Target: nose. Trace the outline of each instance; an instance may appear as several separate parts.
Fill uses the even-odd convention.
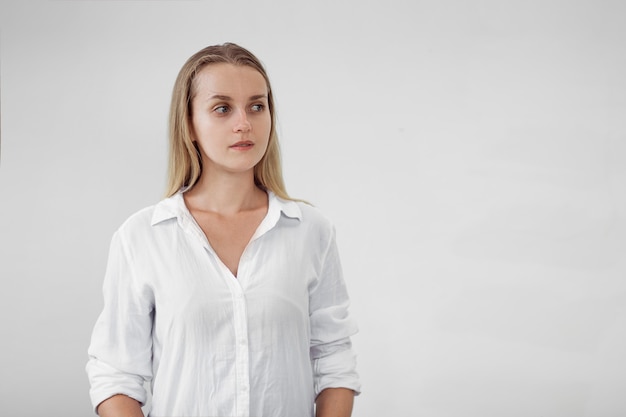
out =
[[[235,124],[233,129],[235,133],[245,132],[249,132],[251,130],[251,126],[250,121],[249,121],[245,110],[241,110],[238,112],[238,116],[235,122]]]

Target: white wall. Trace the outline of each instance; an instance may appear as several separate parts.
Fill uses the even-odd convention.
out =
[[[335,221],[346,274],[361,332],[355,339],[365,391],[356,403],[355,416],[500,417],[613,417],[626,415],[626,187],[626,3],[617,1],[316,1],[312,2],[124,1],[1,0],[0,9],[0,61],[2,126],[0,177],[0,413],[11,417],[90,415],[84,366],[91,328],[102,305],[100,292],[110,235],[129,214],[158,200],[164,192],[166,115],[173,78],[186,58],[206,45],[233,40],[252,50],[265,62],[276,90],[288,188],[293,195],[313,201]]]

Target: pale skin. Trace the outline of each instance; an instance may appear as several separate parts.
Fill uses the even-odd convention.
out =
[[[220,63],[207,66],[198,73],[197,86],[192,102],[192,123],[195,142],[199,145],[203,166],[203,170],[200,178],[193,188],[184,194],[184,200],[190,212],[203,231],[215,253],[232,274],[236,278],[241,256],[257,228],[267,213],[268,205],[267,194],[256,186],[254,180],[254,167],[264,155],[269,139],[271,119],[267,101],[268,92],[264,77],[253,68]],[[322,391],[316,399],[316,417],[350,417],[352,412],[354,392],[344,388],[329,388]],[[116,395],[100,403],[97,410],[101,417],[144,417],[139,402],[124,395]]]

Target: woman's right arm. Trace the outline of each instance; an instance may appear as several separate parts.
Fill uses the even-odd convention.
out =
[[[100,417],[144,417],[141,407],[139,402],[125,395],[118,394],[111,397],[99,404],[97,408],[97,412]]]
[[[117,231],[112,240],[103,287],[104,299],[104,307],[94,327],[88,352],[89,358],[86,368],[90,383],[90,396],[94,407],[100,415],[115,417],[137,416],[142,417],[140,405],[146,402],[148,398],[144,385],[152,376],[152,334],[154,298],[150,288],[139,279],[143,275],[136,268],[135,252],[128,245],[124,235]],[[118,413],[119,407],[124,407],[128,412]]]

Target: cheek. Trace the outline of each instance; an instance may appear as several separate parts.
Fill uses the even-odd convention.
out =
[[[192,129],[193,139],[196,141],[206,141],[212,138],[217,138],[221,136],[223,128],[206,117],[197,117],[192,120]]]
[[[200,135],[202,131],[202,126],[201,122],[197,116],[193,116],[190,124],[192,136],[193,140],[196,141],[198,140]]]
[[[263,125],[263,129],[264,135],[266,138],[267,139],[269,139],[269,135],[271,131],[272,121],[271,122],[271,117],[268,117],[264,119],[262,125]]]

